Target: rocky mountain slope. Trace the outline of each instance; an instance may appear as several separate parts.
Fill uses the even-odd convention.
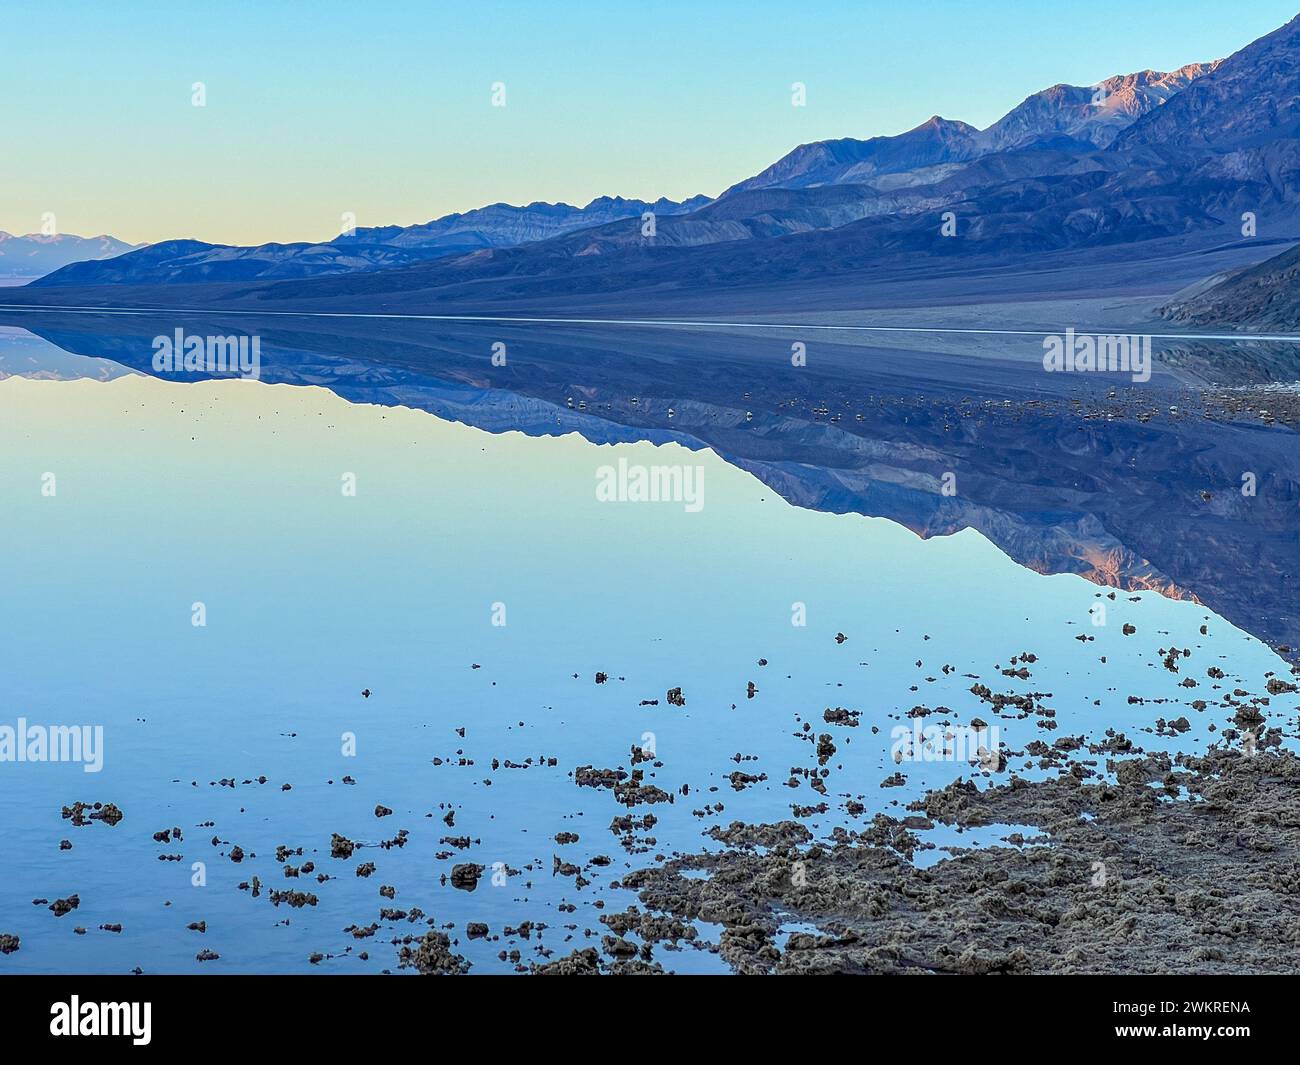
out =
[[[1280,332],[1300,329],[1300,244],[1276,256],[1256,265],[1219,277],[1178,296],[1159,309],[1162,316],[1168,319],[1202,327],[1220,327],[1253,332]]]
[[[1275,141],[1294,139],[1300,131],[1300,95],[1296,91],[1300,68],[1300,16],[1235,53],[1168,100],[1167,106],[1151,110],[1114,139],[1116,148],[1161,147],[1183,149],[1208,149],[1219,152],[1256,148]]]
[[[1056,85],[1034,94],[982,132],[969,124],[936,116],[906,133],[861,140],[848,138],[802,145],[762,172],[731,187],[724,196],[742,190],[773,187],[800,188],[832,184],[857,184],[885,175],[906,172],[945,163],[960,163],[997,152],[1034,146],[1084,149],[1108,147],[1121,131],[1216,67],[1218,63],[1192,63],[1172,72],[1143,71],[1109,78],[1095,86]]]

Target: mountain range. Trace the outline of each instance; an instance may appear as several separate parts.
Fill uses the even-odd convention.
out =
[[[615,292],[657,298],[767,286],[826,285],[875,272],[1022,260],[1027,256],[1177,240],[1183,252],[1256,239],[1241,223],[1249,215],[1267,241],[1290,241],[1300,222],[1300,22],[1300,17],[1223,60],[1117,76],[1094,86],[1057,85],[1034,94],[984,130],[937,116],[897,136],[826,141],[801,146],[758,174],[732,186],[714,201],[701,196],[684,202],[600,199],[580,209],[559,204],[497,205],[415,226],[361,229],[331,242],[238,248],[175,240],[104,261],[64,266],[28,290],[134,286],[167,303],[167,286],[223,282],[184,298],[231,302],[348,302],[418,310],[472,297],[474,303],[598,299]],[[642,214],[656,213],[654,233],[643,233]]]
[[[1119,132],[1216,67],[1216,63],[1192,63],[1172,72],[1145,71],[1112,77],[1094,86],[1056,85],[1032,95],[982,132],[967,123],[935,116],[904,134],[860,140],[845,139],[802,145],[759,174],[731,187],[723,195],[754,188],[804,188],[824,185],[871,183],[888,174],[912,174],[933,166],[964,162],[999,152],[1032,147],[1083,150],[1109,147]],[[925,180],[935,175],[921,173],[914,180]]]
[[[186,240],[164,242],[114,264],[80,264],[43,279],[41,285],[157,284],[288,279],[377,270],[544,241],[630,219],[638,220],[636,227],[617,227],[572,241],[572,254],[594,254],[610,246],[641,242],[639,219],[645,213],[684,219],[654,239],[663,246],[698,245],[833,228],[870,216],[892,213],[925,196],[908,196],[908,188],[933,190],[954,186],[948,179],[958,164],[1017,149],[1066,152],[1107,147],[1119,132],[1219,64],[1195,62],[1170,73],[1148,71],[1112,77],[1096,86],[1057,85],[1032,95],[985,131],[937,116],[902,134],[861,140],[845,139],[802,145],[764,171],[727,189],[717,202],[700,195],[680,203],[601,197],[581,209],[564,204],[494,205],[417,225],[362,228],[332,241],[237,247]],[[956,185],[999,177],[1006,171],[998,167],[966,172]],[[757,191],[820,189],[817,193],[751,195]],[[1046,156],[1028,161],[1030,171],[1058,157]],[[836,184],[856,187],[837,195],[825,188]]]
[[[42,285],[87,285],[147,283],[198,283],[301,278],[384,269],[492,248],[509,247],[620,219],[640,219],[646,211],[662,217],[692,211],[710,201],[700,195],[681,203],[665,199],[652,202],[603,196],[583,207],[537,202],[521,207],[499,203],[468,212],[453,214],[420,225],[358,228],[327,243],[272,243],[248,247],[221,245],[186,239],[161,242],[109,262],[77,262],[40,280]]]

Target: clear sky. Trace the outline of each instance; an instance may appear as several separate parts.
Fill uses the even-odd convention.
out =
[[[984,127],[1034,91],[1058,82],[1085,84],[1143,68],[1168,69],[1229,54],[1294,17],[1297,0],[1095,0],[1065,5],[1036,0],[834,0],[663,0],[641,3],[359,0],[217,0],[213,3],[80,0],[4,0],[0,24],[0,231],[39,231],[43,212],[54,212],[60,232],[115,235],[134,242],[185,236],[226,243],[325,239],[339,232],[343,212],[354,212],[358,225],[409,224],[498,201],[562,200],[580,205],[601,194],[646,198],[715,194],[808,140],[897,133],[937,113]],[[807,106],[791,106],[791,84],[807,85]],[[191,105],[194,82],[206,83],[206,107]],[[495,82],[504,82],[506,107],[491,106]]]

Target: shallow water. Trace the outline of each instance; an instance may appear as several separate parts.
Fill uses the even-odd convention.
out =
[[[636,901],[612,882],[661,856],[719,847],[702,833],[713,825],[789,819],[792,805],[830,807],[802,820],[817,835],[859,826],[958,776],[989,777],[967,759],[893,760],[891,732],[915,705],[951,708],[922,722],[995,720],[970,689],[977,677],[996,691],[1048,692],[1058,728],[996,718],[1003,748],[1116,728],[1151,750],[1202,750],[1222,711],[1195,712],[1180,679],[1216,664],[1255,692],[1281,661],[1261,643],[1196,605],[1146,594],[1109,599],[1082,578],[1031,574],[972,531],[924,542],[887,520],[801,511],[709,451],[484,432],[418,411],[350,404],[324,389],[241,382],[170,383],[133,375],[111,381],[0,380],[0,501],[6,548],[0,563],[0,721],[104,726],[103,771],[72,764],[0,763],[0,931],[21,936],[21,950],[0,959],[3,971],[377,971],[396,968],[395,936],[422,935],[432,917],[480,973],[541,960],[600,942],[600,915]],[[703,468],[703,504],[598,501],[598,470],[622,458],[633,464]],[[675,801],[622,807],[610,790],[576,785],[577,766],[631,769],[632,746],[653,747],[658,761],[637,766]],[[75,828],[59,812],[74,800],[114,802],[126,817]],[[720,971],[716,955],[689,947],[654,957],[676,971]],[[815,738],[833,736],[824,799],[790,771],[817,769]],[[609,826],[621,814],[658,819],[630,854]],[[422,920],[383,920],[373,938],[355,940],[344,928],[379,921],[380,907],[423,910]],[[286,879],[274,851],[282,843],[316,864],[313,875]],[[472,893],[443,880],[462,861],[487,867]],[[1182,676],[1164,670],[1157,650],[1172,645],[1194,651]],[[1194,729],[1176,740],[1140,731],[1183,713]],[[273,906],[272,888],[313,892],[316,906]],[[1029,681],[998,675],[1014,654],[1035,653]],[[74,894],[81,906],[61,919],[33,901]],[[365,844],[348,860],[330,858],[331,832]],[[858,728],[825,724],[827,707],[861,711]],[[938,846],[998,843],[998,831],[981,840],[935,834]],[[738,770],[768,778],[735,791],[728,775]],[[184,843],[155,843],[154,831],[181,826]],[[554,858],[580,866],[587,885],[554,869]],[[491,938],[469,940],[469,921],[487,922]],[[542,922],[526,940],[503,929]],[[258,875],[262,894],[239,889]],[[405,846],[383,848],[405,828]],[[679,686],[685,706],[665,700]]]

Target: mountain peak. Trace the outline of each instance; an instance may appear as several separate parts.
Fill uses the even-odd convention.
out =
[[[1122,131],[1143,116],[1161,106],[1196,80],[1216,68],[1216,63],[1191,63],[1171,72],[1148,70],[1112,76],[1088,87],[1060,83],[1030,96],[983,132],[990,150],[1008,150],[1027,146],[1052,137],[1066,137],[1076,142],[1098,148],[1108,147]]]
[[[1192,146],[1223,152],[1251,147],[1268,140],[1300,138],[1300,77],[1297,73],[1297,50],[1300,46],[1300,15],[1285,25],[1216,63],[1202,65],[1208,68],[1184,90],[1172,96],[1166,106],[1137,120],[1115,142],[1122,147],[1159,146],[1182,149]]]
[[[925,130],[944,132],[955,132],[963,134],[973,134],[977,132],[977,128],[961,120],[948,119],[936,114],[908,132],[917,132]]]
[[[1091,87],[1059,83],[1033,94],[982,132],[969,123],[935,114],[903,134],[866,139],[845,138],[802,144],[759,174],[728,189],[722,196],[745,189],[780,187],[798,188],[870,182],[877,177],[945,163],[965,162],[989,154],[1029,147],[1066,144],[1087,149],[1107,148],[1123,130],[1185,89],[1188,85],[1216,70],[1221,62],[1191,63],[1171,72],[1148,70],[1113,76]]]

